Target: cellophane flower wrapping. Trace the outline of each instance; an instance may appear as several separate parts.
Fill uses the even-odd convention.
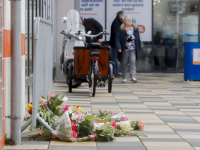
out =
[[[40,99],[40,103],[42,103],[42,104],[50,113],[51,114],[55,115],[54,114],[49,108],[48,103],[48,101],[47,100],[41,97]]]
[[[122,113],[119,113],[111,117],[111,120],[113,120],[117,122],[123,121],[127,121],[127,119],[125,115],[125,112],[120,112]]]
[[[76,136],[72,129],[72,127],[68,112],[66,112],[60,117],[60,121],[55,131],[53,131],[53,134],[57,136],[56,137],[63,141],[68,142],[72,142],[76,140]]]
[[[68,99],[69,98],[66,97],[62,98],[63,103],[59,106],[58,107],[59,109],[60,107],[62,111],[65,112],[69,109],[68,104],[67,106]]]
[[[96,129],[95,134],[96,132],[97,136],[95,140],[98,141],[112,141],[114,138],[114,134],[115,130],[113,126],[109,123],[104,123],[102,127],[101,125],[101,127]]]

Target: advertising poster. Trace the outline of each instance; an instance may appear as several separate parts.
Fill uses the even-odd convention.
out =
[[[145,42],[152,41],[152,0],[107,0],[107,31],[110,32],[112,23],[115,18],[118,11],[124,11],[125,13],[125,15],[129,15],[133,17],[134,18],[133,20],[139,27],[139,29],[141,41],[147,41]],[[107,37],[108,41],[110,38],[111,37]]]
[[[86,18],[93,18],[99,22],[103,27],[104,31],[105,29],[105,0],[80,0],[80,16],[82,16]]]

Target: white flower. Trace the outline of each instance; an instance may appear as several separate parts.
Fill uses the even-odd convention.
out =
[[[64,103],[65,102],[69,100],[67,99],[69,98],[65,97],[62,99]]]

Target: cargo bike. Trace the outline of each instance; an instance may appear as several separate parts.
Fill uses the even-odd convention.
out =
[[[67,31],[63,31],[63,34],[68,37],[70,37],[70,41],[69,39],[68,44],[68,49],[64,49],[66,50],[68,55],[72,55],[71,59],[67,59],[63,64],[63,71],[66,76],[66,78],[69,90],[69,93],[71,93],[73,88],[73,82],[79,83],[82,82],[87,82],[89,86],[91,89],[92,96],[94,97],[96,92],[96,88],[99,87],[105,87],[106,84],[108,84],[108,93],[112,93],[112,84],[114,77],[114,66],[113,62],[109,61],[109,53],[110,49],[108,46],[104,46],[99,43],[92,42],[90,43],[86,43],[85,41],[85,37],[88,37],[92,39],[102,34],[104,35],[108,35],[107,31],[102,32],[97,35],[91,35],[91,33],[85,33],[84,28],[83,26],[79,24],[79,14],[76,14],[78,13],[74,10],[70,12],[70,16],[68,12],[68,17],[70,17],[72,21],[67,20],[70,22],[71,29]],[[84,42],[84,45],[80,46],[80,45],[77,46],[75,41]],[[70,47],[73,47],[73,51]]]

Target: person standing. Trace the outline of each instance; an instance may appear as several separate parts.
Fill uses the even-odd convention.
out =
[[[87,18],[89,19],[82,17],[80,17],[80,24],[82,24],[85,28],[86,33],[89,31],[93,32],[92,33],[92,35],[96,35],[100,33],[101,32],[103,32],[103,28],[101,24],[96,20],[92,18]],[[91,41],[91,38],[87,37],[86,38],[86,42],[88,43],[93,42],[97,42],[101,43],[103,42],[102,37],[103,39],[103,35],[99,35],[98,37],[93,38],[93,41]]]
[[[128,63],[130,67],[130,71],[131,81],[136,82],[137,82],[137,79],[135,78],[136,72],[136,60],[138,57],[138,52],[141,48],[141,43],[140,39],[139,30],[138,26],[134,23],[132,21],[132,17],[128,15],[129,16],[125,16],[124,22],[118,30],[116,34],[115,42],[118,52],[122,53],[122,83],[128,82],[127,81],[127,69]]]
[[[110,44],[112,48],[112,61],[114,62],[115,66],[114,72],[115,76],[116,77],[122,76],[119,73],[118,65],[117,64],[118,52],[116,48],[115,43],[116,33],[117,31],[120,27],[123,22],[124,16],[124,12],[122,11],[120,11],[118,12],[116,17],[112,23],[111,27],[111,31]]]

